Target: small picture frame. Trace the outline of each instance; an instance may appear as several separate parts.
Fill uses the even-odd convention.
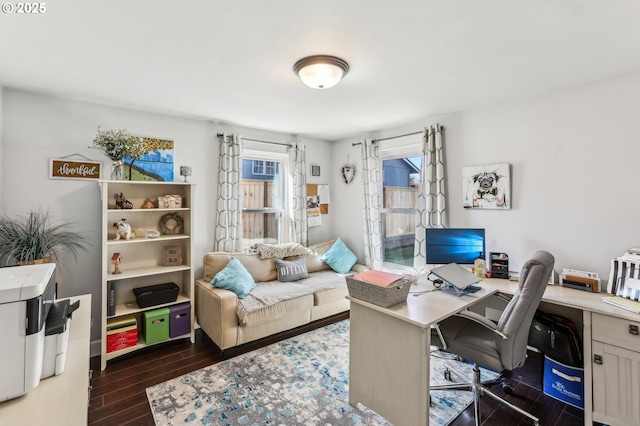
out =
[[[179,266],[183,264],[182,249],[180,246],[164,246],[163,255],[163,266]]]
[[[311,164],[311,176],[319,176],[321,175],[320,166],[317,164]]]

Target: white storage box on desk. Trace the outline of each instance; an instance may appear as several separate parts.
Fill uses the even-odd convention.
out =
[[[401,275],[375,270],[371,270],[352,275],[345,276],[350,296],[383,307],[390,307],[402,302],[406,301],[407,296],[412,282],[408,279]]]

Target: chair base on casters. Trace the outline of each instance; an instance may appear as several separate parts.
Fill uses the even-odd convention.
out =
[[[480,409],[480,397],[485,395],[490,397],[499,403],[503,404],[521,414],[531,419],[535,426],[539,426],[539,419],[527,412],[505,400],[484,386],[481,380],[481,375],[479,366],[474,363],[473,370],[473,377],[471,383],[456,383],[430,386],[430,390],[465,390],[473,392],[474,396],[474,409],[476,425],[480,426],[481,422]],[[463,380],[467,379],[459,372],[452,368],[448,368],[447,372],[444,373],[447,380],[451,380],[450,375],[451,372]],[[491,383],[496,381],[488,381]]]

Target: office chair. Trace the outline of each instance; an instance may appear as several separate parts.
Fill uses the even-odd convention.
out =
[[[476,425],[481,425],[479,401],[481,396],[486,395],[524,415],[533,420],[535,426],[539,425],[539,419],[498,396],[482,384],[480,377],[480,366],[499,372],[511,371],[525,363],[529,330],[535,313],[554,267],[554,257],[546,251],[537,251],[522,267],[518,288],[501,315],[497,324],[476,313],[466,310],[440,322],[439,326],[447,346],[447,351],[473,363],[473,376],[469,383],[460,383],[431,386],[430,390],[447,389],[460,389],[469,390],[474,393],[474,405]],[[435,334],[433,340],[436,345],[438,340]],[[457,375],[462,375],[452,370]]]

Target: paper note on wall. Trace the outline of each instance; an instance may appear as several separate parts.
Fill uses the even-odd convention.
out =
[[[330,203],[329,192],[329,185],[318,185],[317,188],[317,194],[319,197],[321,205],[322,204],[328,204]]]

